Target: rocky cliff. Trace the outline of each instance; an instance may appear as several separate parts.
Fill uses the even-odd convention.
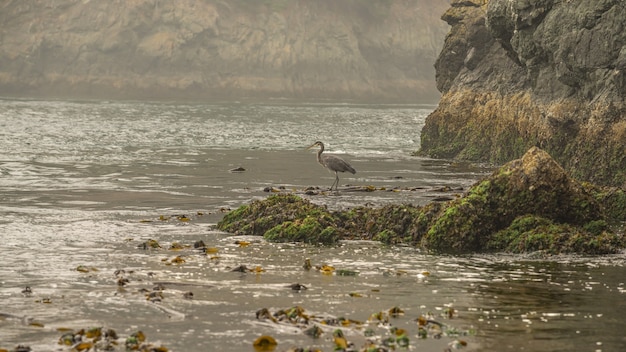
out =
[[[626,187],[626,2],[621,0],[455,0],[441,18],[452,26],[436,64],[437,87],[443,94],[439,106],[428,118],[422,133],[421,155],[501,163],[519,157],[532,146],[539,146],[548,152],[578,179]]]
[[[91,0],[0,0],[0,95],[15,95],[100,98],[237,99],[246,97],[269,98],[337,99],[418,101],[428,99],[436,101],[440,95],[435,88],[433,65],[449,26],[438,19],[450,3],[446,0],[371,1],[351,0],[261,0],[257,1],[183,0],[178,1],[136,0],[99,1]]]

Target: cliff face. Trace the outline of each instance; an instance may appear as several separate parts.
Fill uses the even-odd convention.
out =
[[[112,1],[46,0],[0,0],[0,95],[48,95],[78,97],[199,99],[256,97],[291,98],[367,99],[409,101],[439,98],[433,82],[434,70],[432,66],[448,27],[437,19],[448,5],[448,1],[411,0],[407,1],[380,0],[376,1],[345,0],[341,1],[268,0],[258,1],[183,0],[179,1],[137,0]]]
[[[626,187],[626,3],[622,0],[580,0],[574,1],[540,0],[456,0],[441,18],[452,26],[436,64],[437,87],[444,94],[437,109],[428,118],[422,133],[422,154],[438,157],[453,158],[500,163],[517,158],[532,146],[538,146],[547,151],[576,178]]]

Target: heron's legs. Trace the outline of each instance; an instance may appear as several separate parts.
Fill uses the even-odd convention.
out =
[[[335,170],[335,174],[336,178],[334,182],[331,186],[329,190],[332,191],[334,185],[335,189],[335,190],[338,194],[338,186],[339,178],[337,173]]]

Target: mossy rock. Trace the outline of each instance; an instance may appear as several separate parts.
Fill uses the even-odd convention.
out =
[[[235,210],[225,215],[223,219],[217,224],[218,229],[238,235],[253,235],[262,236],[269,230],[285,222],[304,218],[308,216],[314,216],[331,215],[323,207],[313,204],[307,200],[294,195],[286,194],[277,194],[269,197],[265,199],[252,202],[251,204],[242,206]]]
[[[607,218],[611,222],[626,222],[626,190],[615,187],[602,187],[588,183],[584,183],[583,186],[596,200],[601,206]]]
[[[473,186],[465,196],[449,203],[432,225],[422,240],[422,246],[438,251],[447,252],[479,252],[485,250],[491,235],[508,227],[518,217],[528,215],[536,215],[561,224],[569,224],[575,226],[581,226],[592,221],[605,219],[599,202],[577,182],[569,177],[565,171],[545,152],[534,146],[520,159],[507,163],[489,177]]]
[[[330,244],[338,241],[341,233],[336,226],[336,219],[323,207],[312,203],[307,200],[291,194],[277,194],[262,200],[258,200],[243,206],[226,215],[217,225],[220,230],[229,232],[239,235],[251,235],[264,236],[267,240],[275,242],[302,242],[320,244]]]
[[[370,221],[370,227],[365,229],[370,233],[376,233],[380,241],[389,244],[403,243],[412,242],[413,238],[420,236],[416,232],[415,221],[419,216],[422,208],[409,205],[388,205],[377,210],[374,217],[375,221]]]
[[[332,244],[337,242],[340,238],[340,234],[337,228],[323,217],[319,218],[308,216],[305,218],[292,221],[287,221],[281,224],[275,226],[269,230],[264,234],[264,238],[272,242],[300,242],[316,244]]]
[[[489,199],[491,184],[487,179],[472,188],[465,196],[449,203],[441,210],[424,236],[421,243],[424,247],[443,252],[464,252],[481,251],[481,242],[498,228],[501,219],[497,218],[491,208],[491,203]]]
[[[494,202],[495,208],[499,210],[500,216],[504,216],[507,223],[522,214],[536,214],[560,222],[581,225],[593,220],[600,219],[604,217],[599,203],[584,189],[580,183],[569,177],[563,168],[543,150],[533,147],[522,158],[506,164],[490,180],[494,187],[492,196],[490,200]]]
[[[398,242],[398,236],[395,231],[388,229],[386,229],[373,236],[373,240],[381,242],[385,244],[397,244]]]
[[[337,220],[337,227],[345,230],[346,239],[364,239],[380,241],[387,244],[408,244],[415,245],[427,231],[433,220],[443,207],[443,203],[434,202],[422,207],[405,204],[391,204],[378,208],[358,207],[347,211],[339,212],[333,214]]]
[[[587,226],[579,227],[568,224],[560,224],[548,219],[532,215],[527,215],[515,219],[509,227],[494,234],[487,244],[487,249],[495,251],[503,251],[515,253],[522,253],[536,251],[542,251],[552,254],[572,253],[601,254],[615,253],[617,248],[622,248],[625,244],[622,237],[608,231],[608,225],[603,220],[590,222]]]

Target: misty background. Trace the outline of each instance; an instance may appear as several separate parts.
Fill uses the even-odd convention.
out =
[[[164,1],[154,0],[109,1],[46,0],[0,0],[0,96],[15,96],[51,98],[211,100],[228,99],[324,99],[361,101],[436,102],[439,96],[435,83],[434,63],[442,47],[449,26],[439,18],[450,5],[448,0],[431,1],[425,0],[391,1],[331,0],[309,1],[294,0],[234,1],[205,0]]]

